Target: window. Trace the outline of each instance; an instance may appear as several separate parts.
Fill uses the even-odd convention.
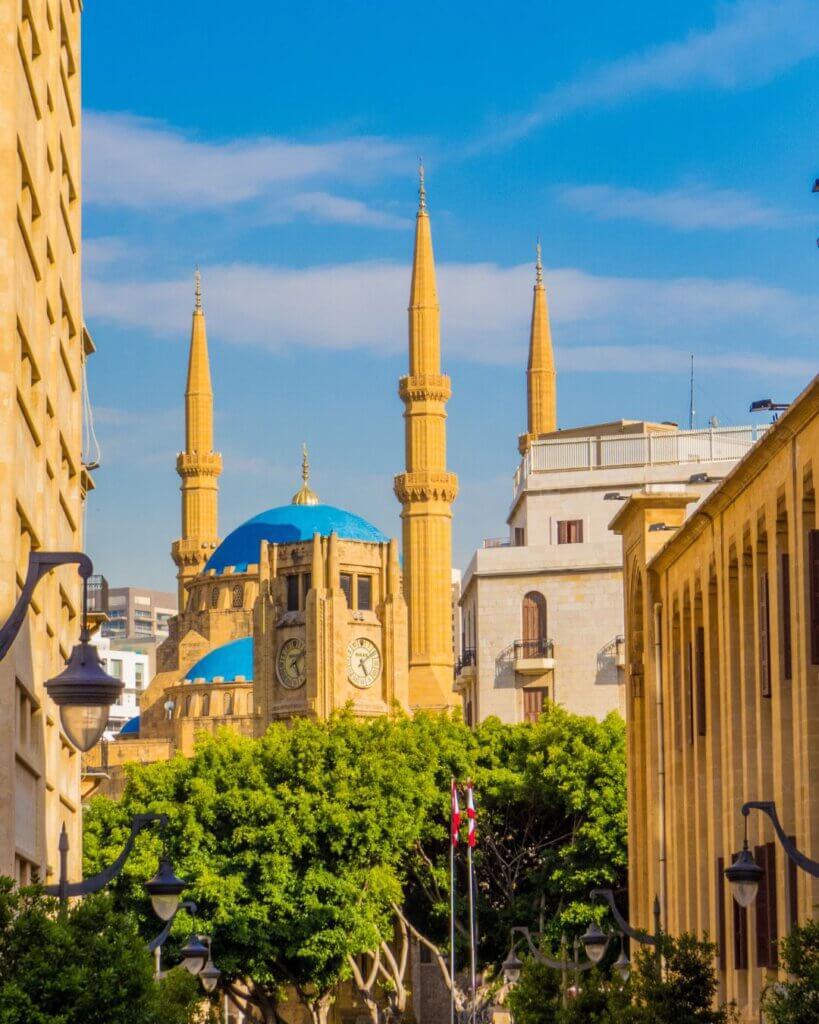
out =
[[[537,723],[544,710],[545,704],[548,698],[548,688],[542,687],[523,690],[523,720],[526,722]]]
[[[725,971],[727,967],[727,930],[725,904],[727,887],[725,883],[724,872],[724,857],[719,857],[717,861],[716,882],[717,928],[718,963],[720,971]]]
[[[353,608],[352,593],[352,575],[348,573],[340,573],[340,584],[341,588],[344,593],[348,607],[349,608]]]
[[[783,553],[780,560],[781,566],[781,600],[782,622],[782,673],[785,680],[792,680],[791,623],[790,569],[789,554]]]
[[[557,521],[557,540],[558,544],[583,543],[583,519]]]
[[[372,604],[372,577],[365,575],[359,575],[357,579],[357,606],[359,610],[371,610]]]
[[[224,702],[224,714],[227,716],[231,716],[233,713],[233,703],[234,703],[232,694],[226,694]]]
[[[145,679],[145,668],[143,664],[137,663],[135,666],[135,683],[138,687],[144,685]]]
[[[306,608],[306,599],[308,594],[312,587],[312,576],[311,572],[307,572],[302,575],[302,591],[303,595],[302,606]]]
[[[123,663],[121,659],[111,659],[109,662],[109,673],[116,679],[121,680],[122,678]]]
[[[754,860],[764,869],[764,875],[760,883],[756,901],[756,931],[757,949],[756,953],[757,967],[778,967],[777,897],[776,886],[775,844],[771,842],[755,847]]]
[[[211,607],[216,608],[218,604],[219,596],[219,591],[217,587],[212,587],[210,597]]]
[[[240,584],[235,584],[232,590],[232,607],[235,609],[240,609],[243,607],[244,595],[244,587]]]
[[[287,611],[297,611],[299,608],[299,579],[298,575],[286,575],[287,599]]]
[[[523,527],[514,527],[514,546],[524,546],[525,542],[525,533]]]
[[[205,694],[202,699],[201,716],[209,716],[210,712],[210,694]]]
[[[706,689],[705,666],[705,634],[704,627],[698,626],[696,630],[696,689],[697,711],[697,731],[700,736],[706,735]]]
[[[529,592],[524,597],[522,604],[522,638],[519,651],[515,655],[524,658],[544,657],[547,638],[547,609],[545,597],[540,592]]]
[[[191,706],[192,702],[192,695],[187,695],[185,699],[184,708],[183,712],[186,717],[190,715]]]
[[[769,595],[768,572],[761,572],[759,579],[758,609],[759,617],[759,659],[761,690],[761,695],[766,698],[771,696],[770,634],[769,611]]]

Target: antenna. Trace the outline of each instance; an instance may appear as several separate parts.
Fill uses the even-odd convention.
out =
[[[690,392],[689,415],[689,430],[693,430],[695,425],[695,404],[694,363],[694,354],[691,354],[690,361]]]

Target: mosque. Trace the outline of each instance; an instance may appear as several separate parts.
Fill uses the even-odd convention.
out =
[[[441,373],[439,310],[430,223],[421,168],[409,308],[409,365],[397,388],[404,406],[406,467],[393,483],[401,508],[403,565],[399,560],[399,545],[360,516],[322,502],[310,487],[307,450],[303,454],[302,485],[288,504],[259,513],[221,539],[218,530],[218,481],[223,465],[213,439],[213,395],[200,279],[197,273],[185,399],[186,449],[178,455],[176,467],[181,480],[182,537],[171,546],[179,590],[179,612],[157,654],[157,673],[142,697],[140,715],[128,722],[108,751],[109,791],[118,792],[117,767],[127,762],[162,760],[178,751],[191,754],[196,734],[226,725],[246,735],[261,735],[271,722],[301,716],[324,719],[343,706],[364,717],[418,709],[443,710],[461,703],[454,691],[451,590],[451,511],[459,481],[446,467],[446,403],[452,391],[449,377]]]

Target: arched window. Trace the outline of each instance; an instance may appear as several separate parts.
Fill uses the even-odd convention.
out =
[[[235,609],[240,609],[243,607],[244,593],[244,587],[240,584],[235,584],[232,590],[232,607]]]
[[[233,695],[229,693],[225,695],[224,702],[224,715],[229,716],[233,715],[233,711],[234,701]]]
[[[185,699],[184,708],[184,714],[186,717],[190,715],[191,706],[192,702],[192,695],[187,695]]]
[[[211,607],[216,608],[218,604],[219,595],[219,591],[217,587],[213,587],[211,590],[210,601],[211,599]]]
[[[253,697],[250,693],[247,698],[247,714],[252,716],[253,712]]]
[[[522,605],[522,637],[524,649],[524,657],[537,657],[544,656],[547,637],[547,609],[545,597],[540,592],[529,592],[524,597]]]
[[[201,714],[204,717],[210,715],[210,694],[205,694],[202,699],[202,703]]]

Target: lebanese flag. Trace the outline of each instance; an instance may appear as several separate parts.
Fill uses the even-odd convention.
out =
[[[451,841],[453,847],[457,846],[459,841],[460,811],[456,780],[453,778],[451,782]]]
[[[470,847],[474,848],[476,841],[476,812],[473,793],[473,786],[470,780],[467,785],[467,806],[468,828],[468,843]]]

